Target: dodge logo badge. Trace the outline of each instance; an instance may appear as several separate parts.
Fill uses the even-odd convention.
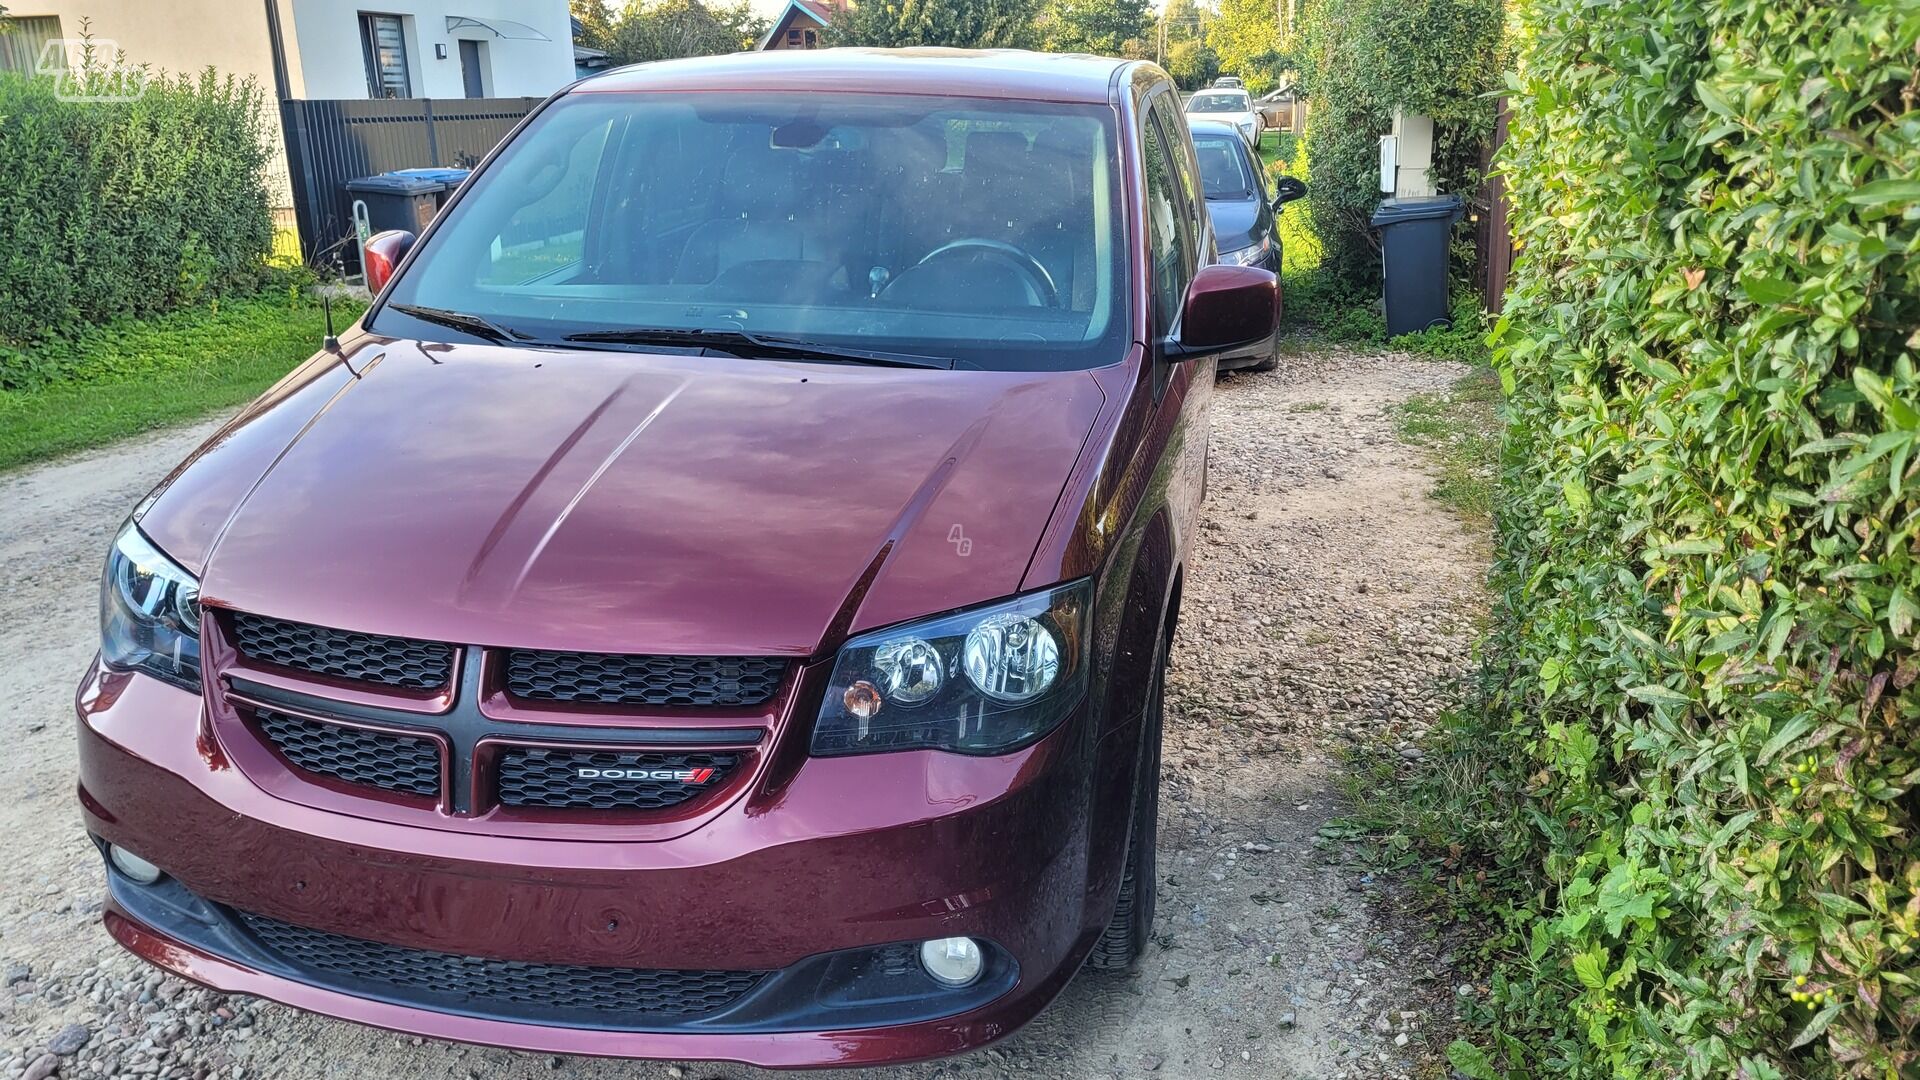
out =
[[[639,781],[674,782],[697,785],[706,783],[713,777],[715,770],[711,768],[673,769],[608,768],[583,768],[577,768],[577,777],[582,780],[603,779]]]

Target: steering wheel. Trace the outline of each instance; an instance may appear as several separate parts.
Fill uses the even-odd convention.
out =
[[[936,260],[975,253],[987,253],[1000,256],[1027,277],[1046,307],[1058,307],[1060,303],[1057,288],[1049,272],[1035,257],[1015,245],[1002,241],[985,238],[962,238],[940,246],[922,258],[915,266],[924,266]]]

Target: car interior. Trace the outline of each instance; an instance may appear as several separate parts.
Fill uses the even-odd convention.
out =
[[[626,289],[634,298],[704,300],[733,305],[853,306],[938,313],[1013,311],[1065,316],[1082,327],[1102,324],[1111,297],[1116,226],[1110,153],[1101,123],[1082,113],[999,115],[948,107],[904,118],[843,122],[803,115],[777,119],[681,107],[614,116],[569,134],[564,160],[548,155],[535,170],[503,171],[501,182],[521,188],[520,206],[501,222],[473,284],[493,288]]]

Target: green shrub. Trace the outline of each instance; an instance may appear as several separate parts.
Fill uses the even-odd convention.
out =
[[[147,315],[208,298],[257,288],[273,234],[263,173],[268,154],[263,97],[256,86],[207,73],[193,78],[153,77],[139,99],[129,102],[67,102],[55,97],[55,80],[0,72],[0,343],[28,344],[65,336],[114,317]]]
[[[1920,1075],[1920,820],[1920,692],[1919,615],[1920,263],[1914,249],[1920,217],[1919,9],[1909,0],[1521,0],[1507,170],[1521,248],[1506,314],[1494,331],[1509,396],[1486,713],[1452,744],[1486,764],[1476,817],[1504,811],[1505,826],[1464,830],[1493,881],[1504,881],[1515,946],[1492,979],[1492,1044],[1457,1050],[1455,1067],[1484,1076],[1885,1077]]]
[[[1369,220],[1379,201],[1379,136],[1390,133],[1394,108],[1432,117],[1435,124],[1433,176],[1441,191],[1470,196],[1477,184],[1479,156],[1493,125],[1494,109],[1488,94],[1497,88],[1502,68],[1502,0],[1313,0],[1303,15],[1299,39],[1290,50],[1300,64],[1300,81],[1310,102],[1305,140],[1315,165],[1310,197],[1330,272],[1369,287],[1378,282],[1378,249]]]

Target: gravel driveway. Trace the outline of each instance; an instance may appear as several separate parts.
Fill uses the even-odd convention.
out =
[[[1442,682],[1466,669],[1470,630],[1481,609],[1486,541],[1426,497],[1432,483],[1415,454],[1396,441],[1389,406],[1411,394],[1447,388],[1465,369],[1411,358],[1321,351],[1294,359],[1272,374],[1223,376],[1216,397],[1208,519],[1189,578],[1169,693],[1158,940],[1132,979],[1081,978],[1025,1033],[970,1058],[865,1074],[878,1080],[1009,1077],[1395,1077],[1436,1074],[1456,983],[1429,929],[1391,916],[1390,890],[1320,830],[1337,813],[1341,752],[1358,741],[1412,748],[1443,698]],[[0,1005],[0,1077],[117,1076],[307,1078],[732,1078],[765,1075],[728,1065],[661,1066],[513,1053],[394,1036],[243,998],[224,999],[149,970],[114,948],[98,923],[101,866],[79,829],[73,798],[72,689],[95,648],[97,574],[111,532],[138,497],[212,428],[204,425],[0,478],[0,701],[0,734],[9,750],[0,762]]]

